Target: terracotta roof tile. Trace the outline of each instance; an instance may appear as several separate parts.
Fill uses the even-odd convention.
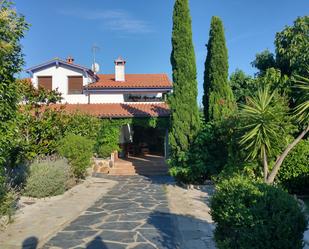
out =
[[[116,118],[139,117],[167,117],[171,114],[168,105],[165,103],[160,102],[156,103],[136,103],[132,104],[128,103],[113,103],[91,104],[56,104],[49,107],[56,109],[62,109],[67,112],[70,113],[78,112],[104,118]]]
[[[115,77],[114,74],[101,74],[97,75],[99,78],[98,82],[92,83],[88,85],[88,88],[172,88],[172,82],[171,82],[166,74],[126,74],[125,77],[125,81],[123,82],[115,81]]]

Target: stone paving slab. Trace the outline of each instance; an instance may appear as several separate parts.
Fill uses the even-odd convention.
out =
[[[76,219],[82,212],[92,205],[95,201],[99,199],[114,186],[115,186],[117,182],[107,179],[90,177],[81,184],[77,185],[62,195],[44,199],[37,200],[34,204],[23,207],[19,210],[14,218],[14,222],[8,226],[8,227],[4,232],[0,232],[0,249],[34,249],[39,248],[43,244],[55,233],[63,228],[69,222]],[[92,222],[96,219],[87,220],[86,221]]]
[[[98,248],[103,249],[175,249],[179,248],[179,241],[175,219],[169,211],[167,198],[165,193],[164,184],[173,183],[172,178],[163,176],[153,177],[133,176],[129,177],[121,176],[105,176],[106,179],[114,180],[118,182],[110,191],[84,212],[75,220],[49,240],[42,249],[73,249],[81,248],[94,249]]]

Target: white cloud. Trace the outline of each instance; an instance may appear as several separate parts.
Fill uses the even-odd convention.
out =
[[[97,20],[103,22],[97,24],[102,26],[104,28],[113,31],[121,31],[129,34],[148,33],[153,31],[150,26],[146,21],[135,18],[129,13],[124,10],[86,10],[58,10],[59,14],[79,18],[86,20]]]

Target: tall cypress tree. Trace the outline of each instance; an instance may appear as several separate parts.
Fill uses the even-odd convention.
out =
[[[211,22],[211,27],[209,35],[209,41],[207,45],[207,56],[205,64],[204,81],[204,93],[203,100],[205,120],[207,121],[216,120],[220,120],[228,115],[234,111],[235,107],[234,96],[228,81],[228,52],[226,46],[223,23],[219,17],[213,16]]]
[[[171,149],[171,160],[176,163],[176,166],[184,166],[185,164],[187,153],[193,140],[199,129],[199,115],[197,101],[197,96],[196,65],[194,49],[192,40],[191,19],[188,0],[176,0],[174,7],[173,20],[172,47],[171,61],[173,73],[174,88],[173,93],[169,100],[171,111],[171,127],[169,136],[169,140]]]

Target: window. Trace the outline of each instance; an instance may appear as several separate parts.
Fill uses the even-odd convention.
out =
[[[82,94],[83,90],[83,77],[81,76],[68,76],[68,94]]]
[[[41,88],[48,90],[52,90],[52,76],[38,76],[38,87]]]

